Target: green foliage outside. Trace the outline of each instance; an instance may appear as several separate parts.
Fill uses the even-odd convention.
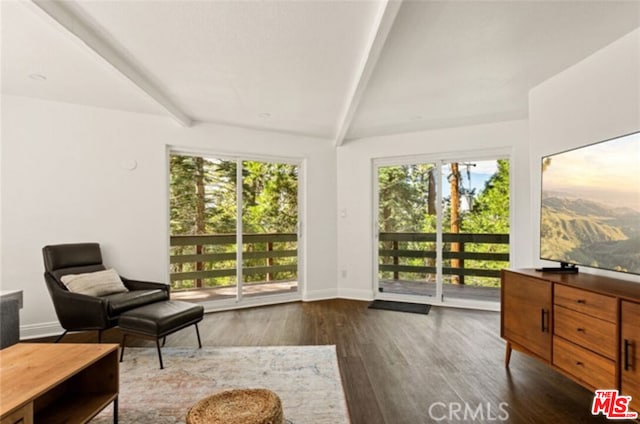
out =
[[[497,172],[489,178],[483,189],[476,198],[471,210],[462,214],[461,233],[509,234],[509,213],[510,207],[509,190],[509,164],[507,160],[497,160]],[[497,253],[509,253],[509,244],[465,244],[465,251],[472,252]],[[464,265],[469,268],[498,270],[509,266],[508,262],[498,261],[486,261],[466,260]],[[467,277],[466,284],[472,284],[482,286],[499,287],[499,279],[486,277]]]
[[[381,232],[430,232],[435,231],[435,190],[429,190],[435,183],[435,167],[430,164],[420,164],[418,165],[407,165],[383,167],[379,169],[378,179],[379,201],[379,215],[378,220]],[[433,206],[429,212],[429,204]]]
[[[185,235],[221,235],[235,236],[237,219],[237,161],[218,160],[186,155],[170,155],[170,231],[172,236]],[[297,219],[298,168],[294,165],[252,161],[242,161],[242,187],[243,197],[242,214],[243,234],[296,233]],[[194,246],[171,246],[171,273],[218,270],[233,270],[236,266],[235,253],[237,244],[209,244],[200,246],[200,251]],[[276,241],[272,243],[263,242],[243,244],[244,257],[243,261],[244,275],[243,281],[248,283],[268,280],[290,280],[296,278],[296,272],[289,271],[252,273],[249,268],[296,264],[296,255],[269,258],[264,256],[268,250],[296,251],[298,244],[294,241]],[[179,280],[172,283],[173,289],[185,289],[197,286],[207,287],[235,285],[235,274],[195,280]],[[216,255],[213,259],[201,262],[199,266],[194,262],[176,263],[176,257],[197,254]],[[246,258],[254,253],[264,255],[259,258]]]
[[[378,214],[379,232],[384,233],[435,233],[436,228],[435,195],[435,167],[431,164],[417,164],[381,167],[378,172]],[[404,257],[397,258],[395,264],[392,256],[380,255],[380,264],[388,265],[426,266],[431,267],[435,266],[435,242],[419,240],[407,241],[380,241],[379,246],[380,250],[403,250],[421,252],[428,252],[432,255],[426,258]],[[434,278],[434,274],[420,273],[412,273],[399,275],[399,279],[411,279],[430,280]],[[380,271],[380,279],[394,279],[394,273],[386,271]]]
[[[434,234],[432,241],[381,241],[379,245],[382,252],[389,250],[401,250],[405,256],[398,257],[395,264],[392,256],[380,254],[380,265],[403,265],[432,268],[428,272],[394,273],[390,271],[381,271],[378,276],[383,280],[435,281],[435,265],[436,247],[435,238],[436,226],[435,203],[436,193],[433,178],[434,165],[422,164],[381,167],[378,174],[379,204],[378,219],[380,232],[403,233],[429,233]],[[473,193],[472,208],[459,211],[459,219],[460,233],[487,234],[509,234],[509,165],[507,160],[497,160],[497,171],[487,180],[483,188],[477,194]],[[510,253],[508,244],[465,243],[464,252],[503,253]],[[508,266],[508,262],[500,261],[465,259],[463,267],[473,269],[489,269],[498,270]],[[490,277],[466,276],[463,282],[467,285],[499,287],[499,279]],[[443,232],[448,233],[451,214],[450,196],[443,199]],[[451,243],[445,243],[444,252],[451,251]],[[451,260],[444,260],[443,267],[451,266]],[[450,277],[445,275],[445,283],[450,282]]]

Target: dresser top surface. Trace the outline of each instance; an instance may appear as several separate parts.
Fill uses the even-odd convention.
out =
[[[591,291],[597,293],[613,296],[632,301],[640,302],[640,284],[632,281],[603,276],[581,272],[573,274],[557,274],[545,272],[540,272],[533,269],[511,269],[506,271],[513,272],[551,282]]]

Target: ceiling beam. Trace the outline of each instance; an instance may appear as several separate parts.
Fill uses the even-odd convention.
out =
[[[173,118],[181,125],[187,127],[192,126],[193,120],[187,115],[155,84],[136,66],[115,48],[111,44],[108,40],[89,24],[82,19],[66,5],[72,2],[62,2],[47,0],[31,0],[31,4],[36,5],[35,9],[42,12],[62,27],[70,35],[76,38],[109,64],[162,107]]]
[[[334,141],[335,146],[341,146],[344,142],[346,134],[350,127],[382,51],[387,38],[391,30],[396,17],[403,0],[385,0],[381,6],[366,50],[356,74],[354,83],[346,99],[345,107],[338,124],[337,132]]]

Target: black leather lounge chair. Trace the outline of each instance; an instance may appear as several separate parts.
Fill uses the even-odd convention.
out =
[[[83,331],[98,330],[98,342],[101,342],[103,331],[117,325],[119,315],[124,312],[141,306],[169,300],[170,285],[162,283],[132,280],[119,276],[128,291],[102,296],[95,296],[69,291],[61,279],[64,275],[89,273],[106,270],[102,262],[102,257],[99,243],[78,243],[70,244],[51,245],[43,247],[43,253],[45,269],[44,277],[53,302],[58,319],[65,331],[57,338],[56,342],[60,341],[68,331]]]

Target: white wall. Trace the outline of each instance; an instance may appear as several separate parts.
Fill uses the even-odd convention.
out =
[[[335,195],[336,179],[335,150],[329,141],[275,133],[247,130],[204,123],[187,129],[179,127],[168,118],[8,96],[3,96],[1,177],[2,201],[1,278],[3,290],[20,289],[24,290],[24,307],[21,312],[22,337],[47,333],[57,321],[44,281],[41,249],[44,245],[68,242],[97,241],[102,244],[104,260],[128,277],[162,281],[167,281],[168,271],[167,184],[166,145],[257,155],[303,158],[306,162],[306,216],[302,219],[305,225],[306,299],[336,296],[336,204]],[[137,160],[137,168],[131,172],[122,168],[121,162]]]
[[[338,178],[338,214],[346,213],[338,218],[338,291],[340,296],[359,299],[373,299],[373,240],[372,207],[373,197],[372,174],[373,158],[404,156],[429,155],[454,157],[458,154],[467,155],[475,151],[498,150],[507,152],[511,157],[512,181],[512,249],[511,266],[531,266],[530,235],[528,229],[531,224],[528,158],[528,132],[527,121],[508,122],[362,139],[349,142],[338,148],[337,158]]]
[[[542,156],[607,139],[640,130],[640,29],[637,29],[563,72],[553,77],[531,90],[529,100],[531,150],[530,154],[532,206],[535,215],[531,229],[532,250],[537,253],[539,249],[539,221],[540,161]],[[599,271],[587,268],[588,272],[613,276],[640,282],[640,277],[619,273]],[[534,258],[536,266],[543,265],[536,254]]]

